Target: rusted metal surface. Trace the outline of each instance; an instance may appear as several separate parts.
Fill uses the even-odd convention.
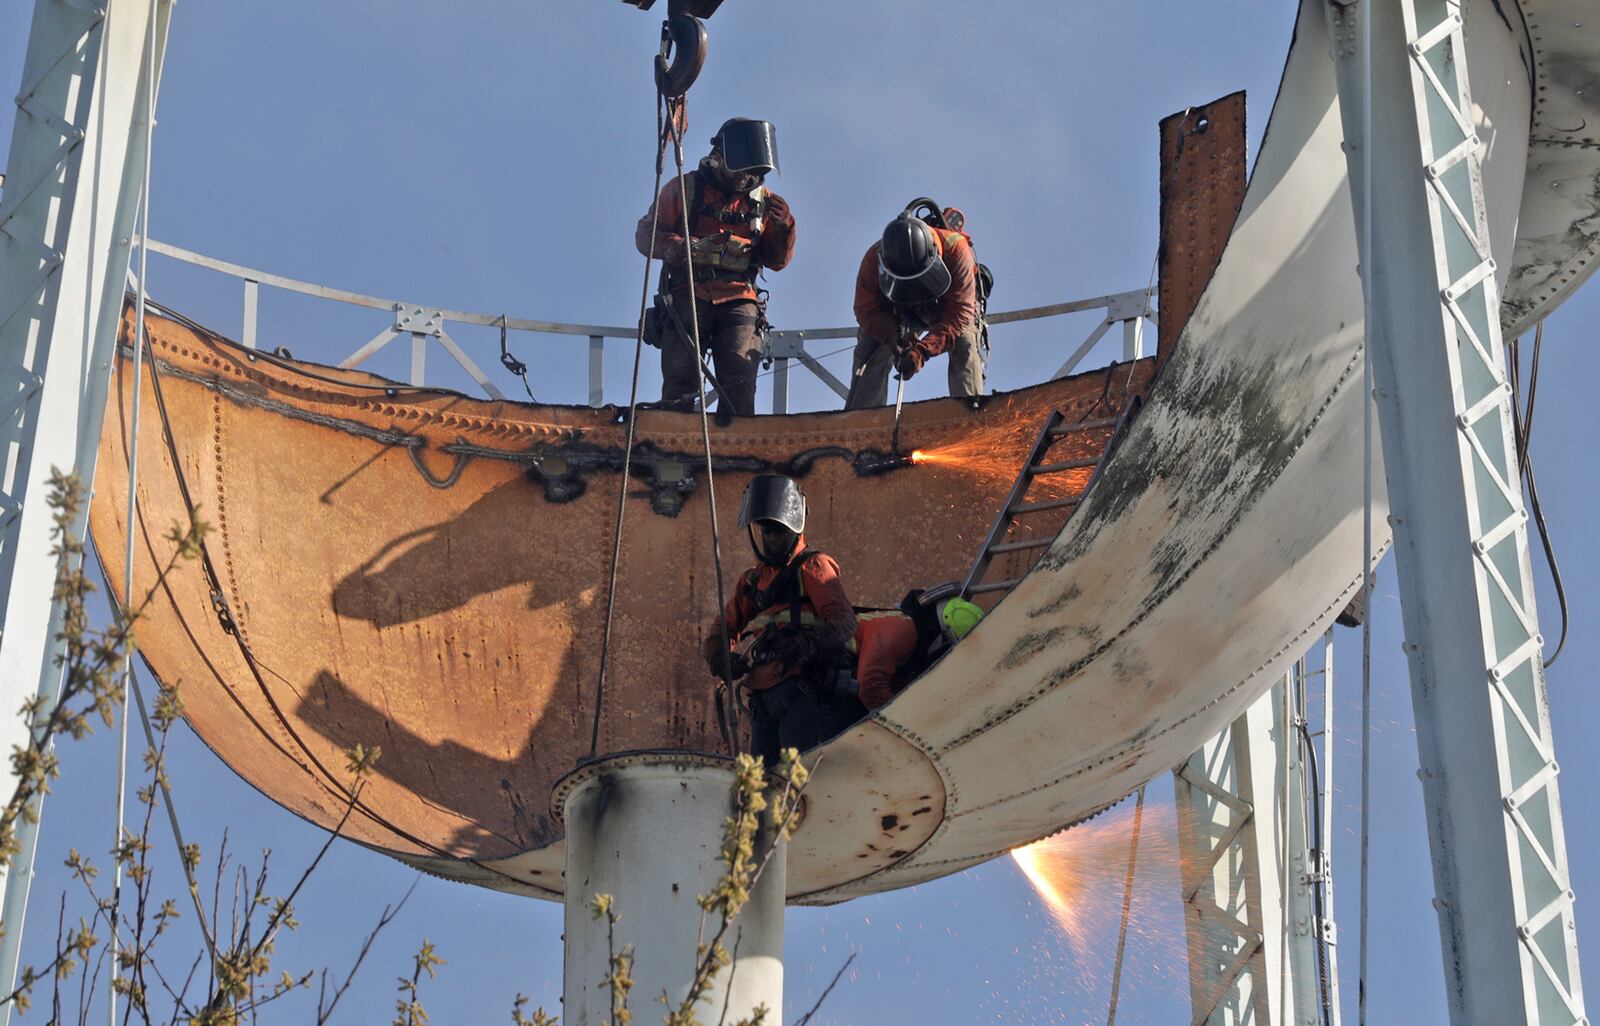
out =
[[[1246,183],[1246,97],[1242,91],[1170,116],[1160,122],[1160,242],[1158,254],[1159,307],[1157,366],[1165,365],[1218,265],[1243,201]]]
[[[624,434],[618,410],[500,404],[397,385],[360,373],[283,364],[158,316],[149,327],[185,481],[213,530],[208,543],[239,638],[222,630],[202,574],[186,564],[145,623],[141,651],[161,679],[181,684],[190,724],[232,768],[290,809],[328,827],[344,809],[343,750],[354,744],[381,745],[384,753],[348,833],[382,850],[441,861],[448,873],[514,886],[477,863],[524,856],[560,838],[549,811],[550,785],[587,753]],[[891,410],[742,419],[713,437],[725,561],[731,575],[754,560],[730,513],[751,475],[776,469],[799,477],[811,500],[810,540],[839,559],[854,602],[892,606],[908,589],[962,576],[1039,424],[1058,405],[1074,420],[1099,417],[1149,382],[1152,360],[989,398],[977,412],[952,399],[907,406],[902,431],[907,449],[975,445],[985,459],[886,469]],[[698,649],[715,604],[697,416],[643,411],[621,562],[601,752],[659,748],[724,751]],[[184,512],[166,450],[147,436],[141,449],[138,575],[147,580],[169,547],[161,536]],[[92,526],[102,551],[122,551],[126,485],[111,474],[95,497]],[[850,843],[887,861],[927,839],[919,816],[907,814],[905,828],[869,831]],[[125,358],[114,388],[102,456],[126,461],[122,432],[131,396]],[[1108,430],[1086,431],[1060,441],[1067,457],[1098,455]],[[516,877],[528,887],[560,874],[559,850]],[[944,797],[931,768],[916,791],[939,809]],[[249,670],[241,640],[259,665],[264,687]],[[145,410],[156,409],[148,374]],[[907,766],[896,781],[919,779]]]
[[[1531,77],[1534,97],[1525,181],[1518,215],[1514,253],[1509,264],[1496,249],[1503,266],[1509,266],[1509,276],[1503,280],[1502,321],[1506,338],[1523,334],[1592,275],[1600,258],[1600,69],[1600,14],[1589,0],[1509,0],[1485,17],[1500,17],[1525,36],[1521,60],[1507,67],[1506,73]],[[1489,147],[1506,125],[1480,123],[1480,134]],[[1521,110],[1519,120],[1526,122],[1530,113]]]

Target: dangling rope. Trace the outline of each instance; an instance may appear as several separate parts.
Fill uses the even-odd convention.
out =
[[[699,404],[705,464],[706,490],[709,508],[711,546],[717,593],[717,622],[721,643],[723,684],[730,724],[730,746],[737,755],[741,748],[738,721],[738,703],[732,680],[731,645],[724,613],[726,603],[720,547],[719,521],[709,429],[709,420],[705,399],[707,384],[705,354],[702,347],[694,282],[691,217],[685,180],[685,159],[683,139],[684,122],[669,118],[669,129],[673,139],[684,230],[685,270],[689,300],[691,330],[699,379]],[[730,397],[725,394],[719,402],[731,404]]]
[[[1114,1026],[1118,1002],[1127,937],[1130,921],[1132,899],[1145,793],[1145,786],[1140,786],[1137,796],[1126,876],[1120,929],[1114,964],[1107,1022],[1107,1026]]]
[[[659,199],[664,171],[669,113],[663,110],[670,104],[658,91],[656,108],[657,140],[654,187],[652,191],[650,244],[647,251],[639,311],[639,317],[632,374],[623,467],[619,487],[618,510],[615,527],[604,624],[592,722],[591,743],[588,755],[590,759],[597,757],[609,661],[609,653],[614,616],[620,554],[631,472],[631,460],[635,444],[639,382],[643,348],[643,326],[649,298],[650,278],[659,229]]]

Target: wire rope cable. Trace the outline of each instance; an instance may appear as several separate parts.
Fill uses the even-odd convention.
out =
[[[608,586],[588,758],[593,759],[597,756],[602,722],[622,539],[636,433],[639,382],[643,348],[644,320],[649,297],[650,278],[660,225],[659,206],[667,143],[666,122],[663,112],[666,101],[658,89],[656,106],[657,140],[654,187],[652,191],[650,244],[645,259],[644,278],[639,306],[639,321],[632,373],[625,446],[618,498],[618,509],[614,534]]]
[[[208,544],[203,537],[199,544],[199,558],[212,606],[222,630],[232,638],[248,671],[279,727],[304,757],[306,763],[300,767],[321,787],[386,831],[436,857],[469,864],[521,887],[537,886],[475,858],[463,858],[403,828],[361,799],[359,789],[348,788],[312,750],[290,720],[266,683],[260,662],[247,642],[227,600]],[[148,336],[143,344],[151,350],[149,362],[151,386],[162,425],[167,454],[186,514],[192,519],[198,513],[176,445],[175,433],[165,401],[160,365]],[[251,716],[252,723],[265,734],[262,724]],[[228,686],[218,673],[219,683]]]
[[[1362,165],[1360,261],[1363,292],[1363,481],[1362,618],[1361,693],[1358,990],[1357,1026],[1365,1026],[1367,1015],[1367,986],[1369,947],[1371,758],[1371,626],[1372,612],[1374,379],[1371,356],[1373,326],[1372,311],[1373,266],[1372,261],[1373,122],[1372,101],[1373,80],[1372,23],[1369,11],[1362,11],[1361,63],[1363,82],[1361,114],[1361,161]]]
[[[118,754],[115,776],[115,820],[112,852],[113,880],[109,915],[109,946],[111,967],[108,977],[108,1023],[116,1026],[118,968],[120,964],[119,918],[122,898],[126,779],[128,748],[128,710],[133,671],[131,623],[125,618],[133,607],[135,536],[132,524],[137,515],[137,480],[142,392],[142,342],[145,332],[149,227],[156,74],[156,38],[160,0],[150,0],[144,55],[143,123],[143,187],[139,208],[140,230],[131,411],[128,438],[128,531],[124,567],[124,645],[119,717]]]
[[[1132,901],[1146,787],[1141,785],[1137,794],[1126,874],[1119,935],[1114,963],[1108,1011],[1107,1026],[1115,1026],[1127,937],[1130,923]]]
[[[672,134],[684,231],[685,265],[691,331],[699,377],[699,407],[704,454],[713,566],[717,593],[717,622],[722,644],[722,675],[730,721],[730,746],[736,755],[740,750],[737,696],[733,689],[731,647],[725,612],[726,606],[713,461],[709,431],[709,417],[704,398],[707,386],[705,356],[701,340],[693,265],[693,246],[691,216],[687,191],[683,137],[684,122],[669,117],[669,129]],[[731,397],[724,393],[718,404],[731,404]]]
[[[182,856],[188,847],[178,819],[169,783],[164,774],[158,774],[156,781],[163,797],[163,803],[176,848],[180,855],[179,861],[184,873],[191,902],[195,910],[198,926],[214,966],[218,957],[214,938],[209,928],[199,894],[198,881],[188,860]],[[134,700],[146,741],[151,750],[155,750],[157,743],[144,698],[135,674],[131,679],[129,689]],[[116,594],[103,562],[99,560],[97,552],[97,562],[107,594]]]

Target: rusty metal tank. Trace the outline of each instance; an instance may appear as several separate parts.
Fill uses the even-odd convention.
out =
[[[150,580],[172,551],[166,528],[187,518],[185,492],[209,527],[209,566],[180,564],[140,626],[141,654],[159,680],[180,686],[189,724],[226,764],[285,807],[323,827],[335,827],[350,801],[345,751],[358,743],[383,749],[344,834],[440,872],[513,889],[558,890],[560,831],[550,812],[551,786],[589,754],[612,549],[619,508],[626,411],[485,401],[246,350],[175,315],[147,321],[156,373],[144,376],[146,434],[140,453],[136,580]],[[800,479],[810,499],[810,542],[839,559],[854,603],[892,607],[909,589],[963,576],[1049,411],[1088,425],[1059,440],[1052,458],[1089,464],[1050,483],[1058,495],[1083,488],[1127,399],[1149,386],[1152,359],[971,402],[945,399],[906,407],[901,446],[945,455],[923,465],[891,459],[892,410],[744,418],[710,433],[726,581],[754,561],[736,521],[740,493],[753,474],[778,470]],[[714,710],[714,685],[697,654],[718,603],[699,416],[643,409],[627,495],[599,754],[652,749],[728,753]],[[129,309],[102,448],[103,466],[124,465],[132,384]],[[102,551],[122,551],[127,480],[106,474],[91,510],[94,536]],[[1037,552],[1004,556],[995,573],[1022,577]],[[1051,538],[1069,511],[1035,526]],[[120,592],[121,565],[107,566]]]

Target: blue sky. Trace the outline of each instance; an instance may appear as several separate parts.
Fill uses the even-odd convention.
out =
[[[649,65],[660,20],[612,0],[427,4],[411,0],[282,0],[269,4],[179,4],[174,19],[154,152],[152,234],[180,246],[298,278],[424,303],[563,321],[620,324],[634,317],[642,270],[631,231],[649,199],[654,118]],[[965,208],[981,257],[997,272],[996,308],[1009,309],[1139,288],[1149,279],[1156,242],[1156,122],[1171,111],[1247,88],[1252,158],[1275,91],[1296,5],[1248,0],[1218,6],[1133,0],[1110,4],[730,0],[712,23],[712,58],[690,101],[692,161],[725,116],[762,116],[778,123],[785,174],[772,183],[795,208],[800,234],[794,265],[772,279],[772,318],[781,328],[849,324],[850,286],[863,248],[908,198],[925,193]],[[859,957],[816,1023],[1103,1022],[1114,917],[1084,950],[1069,943],[1008,860],[905,892],[789,915],[788,1021],[808,1006],[851,950]],[[1591,501],[1588,384],[1600,359],[1586,342],[1600,305],[1592,286],[1550,319],[1534,452],[1573,607],[1573,637],[1549,678],[1580,921],[1600,878],[1589,852],[1600,840],[1600,810],[1579,785],[1600,768],[1585,728],[1595,722],[1596,645],[1587,632],[1600,555],[1583,525]],[[1372,1023],[1444,1023],[1442,973],[1392,566],[1384,565],[1375,606]],[[423,877],[411,902],[370,956],[341,1022],[380,1022],[391,1009],[393,980],[423,936],[449,961],[423,995],[436,1024],[503,1021],[518,990],[554,1008],[560,988],[559,907]],[[212,855],[225,828],[231,849],[250,857],[267,846],[285,883],[325,836],[260,797],[181,729],[170,764],[185,830]],[[286,969],[347,964],[367,926],[417,875],[380,855],[339,843],[301,898],[300,936],[279,948]],[[69,847],[103,853],[112,838],[111,734],[104,732],[63,752],[66,774],[47,810],[27,960],[42,961]],[[1141,864],[1140,905],[1119,1022],[1161,1024],[1188,1021],[1176,889],[1159,859]],[[1357,915],[1356,634],[1342,631],[1335,853],[1347,1021],[1353,1021]],[[385,315],[265,292],[261,342],[324,361],[346,355],[382,327]],[[1093,316],[997,329],[991,384],[1010,389],[1045,377],[1093,326]],[[224,332],[239,331],[236,282],[156,259],[148,283],[157,298]],[[583,340],[524,336],[514,341],[542,401],[584,401]],[[31,4],[0,10],[0,83],[18,83]],[[626,397],[628,346],[608,351],[607,397]],[[484,367],[495,366],[492,332],[457,334]],[[822,387],[796,374],[795,407],[832,405]],[[1114,817],[1092,849],[1120,879]],[[911,399],[938,393],[942,372],[912,382]],[[283,1005],[264,1022],[305,1022],[304,1006]],[[1170,784],[1155,782],[1150,808],[1171,810]],[[1555,602],[1541,592],[1546,635],[1556,634]],[[402,375],[400,347],[375,369]],[[177,895],[177,871],[169,861],[159,870]],[[647,363],[646,393],[660,381]]]

